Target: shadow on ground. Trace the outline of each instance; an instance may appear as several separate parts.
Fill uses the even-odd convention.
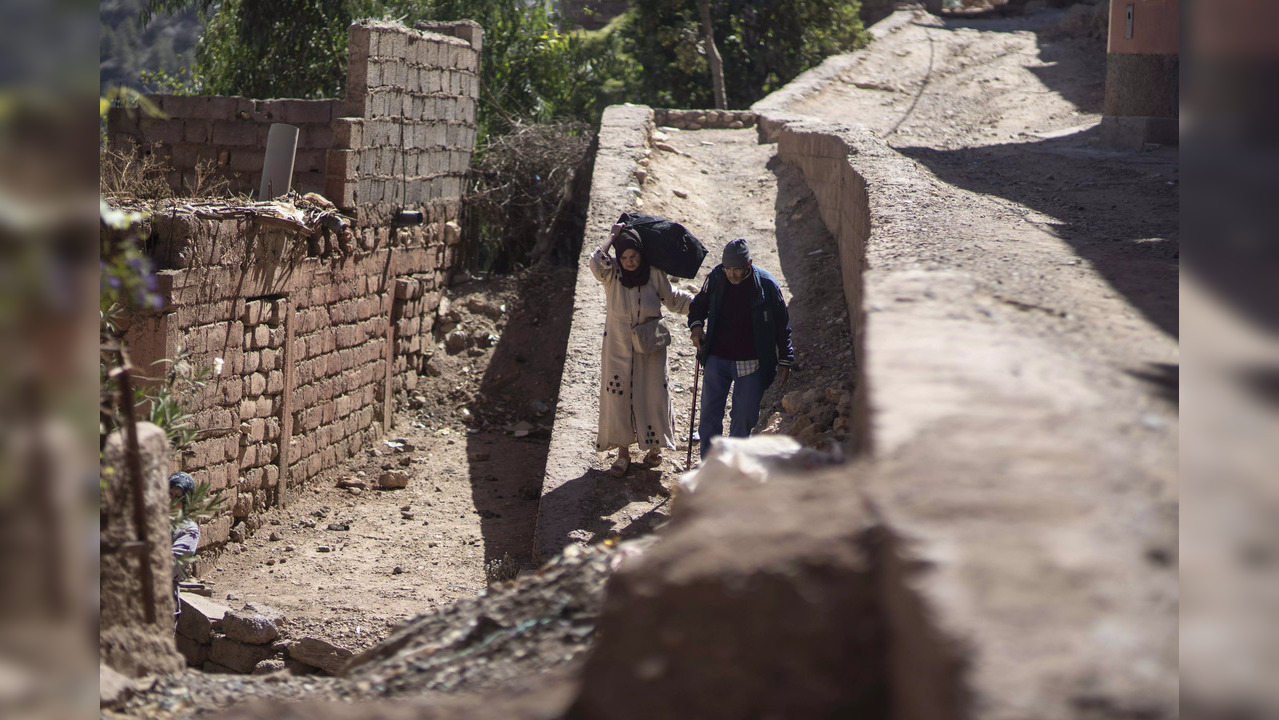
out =
[[[541,538],[543,545],[539,550],[544,557],[554,556],[570,543],[594,544],[610,538],[625,540],[650,534],[669,518],[669,508],[666,500],[657,500],[668,493],[661,484],[661,471],[638,469],[634,466],[624,478],[613,477],[607,471],[591,469],[559,486],[544,497],[542,502],[549,507],[580,507],[582,511],[572,515],[580,521],[571,528],[564,526],[561,532]],[[638,508],[633,516],[617,517],[618,512],[633,504]]]
[[[550,429],[553,421],[572,316],[574,272],[573,268],[553,267],[531,270],[521,279],[519,294],[506,309],[507,322],[469,408],[476,418],[467,438],[468,466],[475,510],[480,516],[486,564],[508,562],[512,572],[529,564],[549,446]]]

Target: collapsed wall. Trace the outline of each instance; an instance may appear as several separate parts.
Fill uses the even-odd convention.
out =
[[[434,349],[434,315],[452,272],[460,266],[466,244],[459,227],[463,180],[474,144],[481,30],[472,22],[406,28],[397,24],[362,21],[351,26],[347,92],[344,100],[310,101],[156,97],[168,119],[137,118],[115,109],[109,122],[111,142],[119,148],[158,152],[176,164],[169,182],[182,183],[195,171],[192,161],[211,158],[241,190],[256,189],[268,124],[288,119],[304,123],[297,189],[322,192],[279,202],[176,200],[133,205],[149,214],[143,233],[157,272],[162,308],[130,317],[125,338],[134,366],[157,387],[171,360],[182,355],[193,367],[208,371],[207,382],[183,402],[199,433],[175,464],[223,495],[226,510],[202,527],[201,549],[215,548],[256,531],[263,510],[284,503],[312,477],[354,455],[391,426],[395,393],[412,389]],[[421,213],[408,224],[394,221],[403,212]],[[315,170],[323,149],[322,174]]]

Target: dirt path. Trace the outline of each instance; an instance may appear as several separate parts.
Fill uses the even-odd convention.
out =
[[[491,578],[507,579],[527,564],[551,419],[558,387],[570,303],[571,269],[559,268],[516,276],[454,283],[447,294],[449,310],[436,326],[454,328],[441,336],[429,365],[435,374],[420,378],[387,439],[366,451],[363,459],[327,472],[287,508],[271,512],[261,530],[241,544],[232,543],[203,579],[217,600],[237,608],[247,601],[273,605],[288,618],[290,636],[314,636],[356,651],[380,642],[395,624],[481,593]],[[387,471],[403,471],[412,477],[404,489],[379,490],[378,478]],[[450,343],[450,334],[459,333],[466,340]]]

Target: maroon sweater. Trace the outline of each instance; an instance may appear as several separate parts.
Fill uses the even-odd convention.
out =
[[[725,359],[737,361],[757,359],[757,355],[753,340],[750,306],[752,290],[750,277],[738,285],[727,283],[724,289],[723,304],[714,318],[720,323],[710,353]]]

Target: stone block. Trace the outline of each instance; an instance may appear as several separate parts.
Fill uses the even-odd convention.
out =
[[[275,622],[270,618],[251,610],[229,610],[224,615],[222,622],[222,631],[228,639],[250,645],[265,645],[279,637],[279,632]]]
[[[232,520],[231,516],[221,516],[200,525],[201,529],[199,549],[226,543],[229,539]]]
[[[244,304],[244,311],[241,317],[245,325],[256,325],[262,322],[263,301],[259,299],[246,301]]]
[[[410,476],[407,472],[395,470],[382,472],[378,479],[380,489],[399,489],[407,487],[410,480]]]
[[[288,644],[287,649],[287,655],[292,659],[323,671],[331,675],[336,675],[340,674],[347,661],[353,654],[350,650],[333,645],[325,641],[310,637]]]
[[[213,634],[220,631],[222,620],[230,608],[205,597],[191,593],[179,593],[182,611],[177,624],[178,635],[200,644],[207,644],[211,642]],[[190,662],[191,665],[199,666],[207,655],[198,662]]]
[[[267,675],[286,670],[286,662],[278,658],[269,658],[258,663],[254,668],[252,672],[253,675]]]
[[[275,650],[269,645],[245,644],[223,636],[218,636],[213,639],[210,654],[210,661],[237,673],[246,674],[251,673],[256,665],[262,661],[275,656]]]

